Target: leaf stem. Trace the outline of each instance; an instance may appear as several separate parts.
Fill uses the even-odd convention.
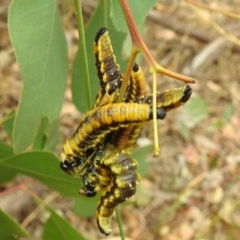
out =
[[[131,72],[133,68],[134,63],[137,55],[139,51],[134,48],[134,46],[133,46],[127,66],[125,73],[123,77],[122,85],[121,86],[118,99],[117,102],[121,102],[123,98],[126,91],[127,86],[130,78]]]
[[[83,21],[81,3],[80,5],[80,0],[74,0],[77,16],[77,21],[79,36],[79,46],[78,46],[80,50],[82,58],[83,58],[83,66],[84,80],[86,89],[85,89],[87,97],[87,101],[88,109],[90,109],[92,105],[91,96],[90,79],[89,74],[88,61],[86,48],[85,37]],[[80,89],[79,90],[80,92]]]
[[[154,139],[154,155],[156,158],[159,154],[160,150],[158,141],[158,137],[157,120],[157,115],[156,111],[157,107],[157,103],[156,98],[157,94],[156,87],[156,83],[157,79],[156,72],[154,72],[152,73],[153,79],[153,83],[152,81],[153,88],[152,86],[153,96],[153,123]]]
[[[158,64],[151,54],[150,50],[148,48],[142,38],[138,30],[134,19],[130,9],[128,5],[127,0],[119,0],[120,5],[126,21],[131,36],[133,47],[136,49],[137,53],[141,51],[148,62],[150,66],[150,72],[155,72],[163,74],[174,78],[181,81],[188,83],[193,83],[197,82],[196,80],[190,77],[173,72],[164,68]]]
[[[116,207],[115,210],[117,220],[120,233],[121,239],[121,240],[125,240],[125,237],[122,225],[122,221],[119,209],[120,208]]]

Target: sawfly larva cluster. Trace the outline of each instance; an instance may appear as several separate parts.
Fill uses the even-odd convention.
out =
[[[136,190],[136,186],[141,179],[137,171],[138,162],[130,156],[130,151],[135,145],[141,131],[145,123],[153,119],[153,112],[156,111],[157,119],[164,119],[167,112],[176,108],[186,103],[190,98],[192,91],[189,85],[183,87],[165,91],[156,95],[157,108],[153,110],[152,101],[154,96],[146,92],[146,81],[140,66],[134,65],[126,92],[122,102],[117,102],[123,76],[117,63],[108,33],[107,28],[101,28],[96,35],[94,43],[94,47],[95,63],[100,84],[100,88],[93,107],[82,120],[74,134],[65,141],[61,156],[62,160],[60,164],[61,169],[69,174],[76,172],[80,169],[85,171],[81,176],[84,187],[80,189],[80,194],[89,197],[94,197],[97,192],[101,192],[101,196],[97,208],[96,218],[99,229],[103,234],[108,235],[111,233],[111,220],[115,207],[135,194]]]

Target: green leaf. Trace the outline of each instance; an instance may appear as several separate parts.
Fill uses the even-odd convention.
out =
[[[0,209],[0,220],[1,224],[0,231],[0,239],[8,240],[12,240],[17,239],[19,238],[15,236],[28,236],[28,233],[23,229],[21,227],[13,218],[5,213]]]
[[[86,46],[88,55],[89,77],[90,75],[91,84],[92,102],[95,102],[95,97],[100,87],[96,69],[95,68],[95,63],[93,51],[93,45],[96,33],[102,27],[106,27],[108,28],[115,55],[116,55],[118,64],[120,64],[122,70],[124,70],[126,63],[124,63],[120,57],[123,43],[125,36],[125,34],[116,31],[112,23],[111,19],[109,15],[110,7],[110,1],[100,1],[98,6],[93,15],[89,23],[85,32],[86,42]],[[86,89],[84,79],[82,68],[82,62],[81,53],[78,51],[75,59],[73,68],[72,89],[73,101],[76,106],[81,112],[85,112],[88,110],[87,105]]]
[[[44,118],[41,119],[41,123],[38,130],[34,140],[33,147],[33,149],[37,150],[40,149],[38,150],[44,149],[45,141],[46,143],[47,139],[46,133],[49,126],[49,124],[48,119],[44,117]]]
[[[138,1],[140,0],[130,0],[132,1],[128,1],[129,6],[133,15],[135,21],[138,27],[142,25],[144,25],[143,24],[148,13],[155,5],[158,1],[158,0]],[[120,6],[119,1],[112,1],[111,16],[113,23],[115,27],[118,31],[127,32],[128,32],[128,28],[124,17]]]
[[[27,148],[32,142],[37,129],[40,125],[42,117],[46,117],[51,124],[58,118],[63,101],[68,69],[67,48],[65,37],[61,25],[61,21],[58,9],[58,2],[55,0],[14,0],[10,6],[9,15],[9,30],[11,39],[15,52],[24,84],[20,102],[15,122],[13,137],[14,148],[17,153]]]
[[[13,154],[13,149],[9,146],[4,143],[0,142],[0,159],[3,159],[13,155],[14,153]]]
[[[41,124],[39,129],[34,140],[33,147],[33,149],[37,149],[54,150],[59,139],[59,121],[58,119],[56,120],[51,124],[50,125],[47,118],[42,118]]]
[[[4,116],[3,125],[5,129],[10,140],[12,141],[12,137],[13,127],[15,126],[13,126],[15,118],[15,110],[10,111],[7,115]]]
[[[94,216],[96,212],[97,206],[98,201],[100,197],[98,194],[96,197],[90,197],[92,198],[87,197],[83,197],[83,196],[79,198],[75,199],[75,203],[73,209],[76,214],[81,217],[85,217]]]
[[[47,150],[53,150],[55,149],[57,144],[59,141],[59,119],[56,119],[49,127],[49,128],[46,134],[47,134],[47,141],[46,141],[44,149]]]
[[[5,183],[10,181],[16,176],[17,172],[11,169],[7,168],[3,166],[0,167],[0,184]],[[6,158],[14,155],[13,153],[13,149],[9,146],[5,144],[0,142],[0,166],[1,164],[1,162]]]
[[[191,101],[189,101],[185,108],[191,119],[190,118],[189,124],[191,124],[192,125],[188,127],[192,127],[194,126],[200,122],[205,118],[206,118],[209,112],[209,109],[207,104],[202,98],[198,97],[191,99]]]
[[[232,104],[228,104],[225,108],[223,114],[223,115],[225,122],[229,122],[234,112],[234,108],[233,108]]]
[[[152,149],[153,147],[153,145],[147,145],[147,146],[135,148],[131,155],[131,156],[138,161],[139,165],[138,166],[138,172],[140,173],[141,177],[145,177],[147,173],[148,169],[147,156]]]
[[[15,171],[32,177],[37,179],[45,184],[51,188],[56,190],[65,195],[74,196],[78,196],[79,189],[81,185],[81,181],[78,179],[74,179],[73,177],[66,174],[60,169],[59,165],[59,161],[57,157],[53,153],[49,152],[39,151],[33,151],[31,152],[23,153],[15,155],[4,160],[0,162],[0,168],[3,167],[14,170]]]
[[[85,238],[81,235],[79,234],[77,230],[72,227],[69,222],[64,219],[57,214],[56,213],[55,211],[51,210],[50,209],[51,215],[51,216],[47,221],[44,228],[43,235],[43,240],[55,240],[53,239],[62,240],[85,240]]]

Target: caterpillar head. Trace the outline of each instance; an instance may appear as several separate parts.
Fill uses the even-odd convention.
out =
[[[74,168],[75,168],[81,165],[85,162],[83,157],[75,155],[69,155],[71,154],[66,155],[63,151],[61,155],[62,161],[60,163],[60,168],[66,173],[70,175],[74,172]]]

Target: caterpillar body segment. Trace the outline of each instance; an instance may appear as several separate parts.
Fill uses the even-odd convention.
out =
[[[130,134],[129,135],[127,143],[125,145],[125,150],[130,151],[135,147],[137,140],[138,139],[141,132],[145,124],[145,123],[140,122],[142,123],[135,124],[132,128],[132,130]]]
[[[117,101],[118,94],[112,94],[118,92],[122,83],[122,75],[119,69],[119,65],[116,62],[116,58],[114,54],[113,55],[113,50],[110,39],[108,34],[108,30],[105,28],[101,28],[96,35],[94,44],[95,64],[97,71],[98,76],[100,81],[101,89],[94,107],[103,105]]]
[[[136,193],[136,185],[140,182],[140,177],[137,171],[137,161],[131,158],[128,153],[121,152],[119,153],[116,148],[116,151],[113,151],[111,155],[106,158],[102,158],[101,162],[107,165],[111,170],[113,174],[112,180],[110,184],[106,188],[103,192],[98,204],[96,217],[98,226],[100,231],[106,235],[108,235],[112,232],[111,227],[111,220],[115,207],[119,204],[125,201]]]
[[[110,94],[107,92],[106,91],[103,95],[99,95],[100,94],[99,92],[98,96],[97,100],[94,106],[94,108],[109,104],[116,102],[117,99],[119,94],[119,87],[118,87]],[[109,85],[108,83],[106,89],[108,89]],[[101,96],[101,99],[98,97]],[[102,94],[102,92],[100,93]]]
[[[135,63],[131,74],[130,81],[125,98],[125,102],[130,102],[128,103],[137,102],[139,98],[143,97],[146,91],[146,81],[144,75],[140,66]],[[141,123],[132,123],[130,124],[129,124],[125,127],[121,127],[112,133],[110,141],[114,146],[120,150],[122,150],[125,148],[129,138],[131,134],[137,135],[136,134],[132,132],[138,124],[142,129],[143,124]]]
[[[63,162],[59,165],[66,173],[73,173],[73,168],[83,163],[87,151],[96,147],[107,134],[115,130],[118,130],[113,135],[120,131],[119,136],[123,136],[118,141],[110,140],[120,150],[124,148],[131,149],[134,145],[142,128],[144,122],[152,119],[152,110],[151,106],[152,102],[152,95],[147,96],[139,99],[139,103],[118,103],[106,105],[92,110],[87,115],[81,123],[74,135],[67,140],[63,147],[62,156]],[[186,103],[190,97],[192,90],[188,84],[184,87],[164,91],[163,93],[157,94],[157,100],[158,114],[160,119],[164,118],[166,112],[174,109]],[[118,129],[122,127],[126,134],[126,135]],[[123,144],[126,139],[127,145]],[[127,131],[131,131],[129,136]],[[127,126],[129,130],[125,130]],[[137,123],[140,124],[133,125]]]
[[[186,86],[178,88],[173,89],[171,90],[167,90],[161,93],[157,93],[157,107],[163,107],[165,110],[167,112],[174,109],[179,107],[187,102],[191,96],[192,90],[190,86],[188,85],[186,85]],[[146,103],[150,105],[152,105],[152,94],[147,95],[139,99],[138,103]]]
[[[97,96],[96,96],[94,105],[92,109],[93,109],[99,106],[105,94],[105,89],[104,88],[100,88],[99,92],[97,94]]]
[[[146,122],[152,119],[153,115],[153,111],[152,107],[147,104],[129,103],[115,103],[96,108],[90,111],[85,117],[72,137],[69,137],[64,144],[61,156],[64,163],[65,164],[67,160],[68,165],[75,166],[76,164],[76,156],[83,158],[87,156],[87,151],[94,150],[107,134],[116,129],[126,126],[130,123]],[[166,114],[163,108],[157,108],[157,115],[158,119],[163,119]]]
[[[145,77],[142,70],[139,65],[135,63],[133,67],[132,74],[131,72],[130,82],[128,86],[128,90],[125,98],[125,102],[137,102],[137,101],[139,98],[144,96],[146,92],[146,82]]]
[[[80,189],[80,194],[89,197],[95,196],[97,192],[102,190],[111,183],[112,174],[109,168],[100,162],[103,157],[103,154],[106,158],[106,152],[109,152],[109,150],[105,149],[105,145],[103,144],[98,147],[98,148],[95,153],[94,157],[91,162],[87,165],[85,174],[82,177],[84,185],[84,188]]]
[[[189,85],[180,88],[176,88],[171,90],[167,90],[161,93],[157,94],[157,107],[161,107],[167,112],[176,108],[186,103],[189,99],[191,95],[192,91]],[[132,129],[132,131],[125,146],[125,150],[129,151],[134,147],[144,125],[144,123],[137,123]],[[141,98],[140,98],[139,102],[142,103],[146,103],[152,105],[152,93],[151,95]]]
[[[161,107],[167,112],[174,109],[179,107],[184,104],[188,101],[191,95],[192,91],[189,85],[186,85],[186,86],[165,91],[157,94],[157,108]],[[143,127],[145,123],[144,122],[140,122],[136,124],[130,123],[127,127],[123,128],[120,128],[113,133],[111,139],[111,143],[115,145],[114,146],[120,150],[124,149],[129,151],[134,147]],[[152,94],[149,94],[149,95],[138,98],[138,102],[141,104],[148,104],[152,107]]]
[[[88,197],[92,197],[96,195],[96,193],[106,188],[110,183],[112,178],[112,174],[109,169],[102,165],[101,166],[94,167],[92,164],[91,168],[90,170],[88,166],[86,169],[86,171],[82,178],[84,186],[85,187],[80,189],[80,194]]]

